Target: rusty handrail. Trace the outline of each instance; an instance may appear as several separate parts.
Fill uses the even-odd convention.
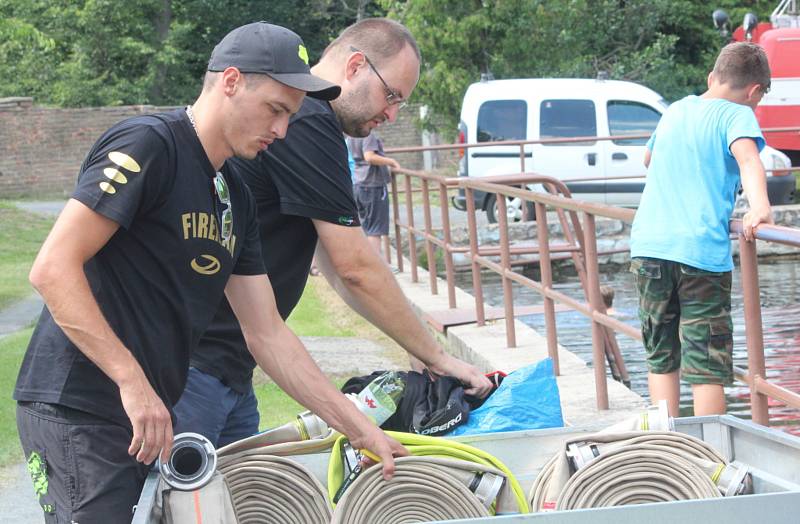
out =
[[[424,146],[410,146],[385,149],[385,153],[389,155],[393,154],[429,151],[436,151],[458,149],[466,149],[484,147],[507,146],[543,145],[603,141],[642,139],[649,139],[651,135],[649,132],[645,134],[613,135],[604,137],[592,136],[561,138],[538,139],[534,140],[514,140],[456,144],[444,144]],[[763,128],[761,133],[796,132],[800,133],[800,127],[795,126],[793,127]]]
[[[477,246],[476,227],[474,223],[474,212],[468,213],[470,237],[470,258],[473,268],[473,281],[476,297],[476,312],[478,325],[484,325],[484,317],[480,271],[481,267],[497,272],[503,280],[507,343],[510,348],[516,346],[510,283],[514,281],[535,289],[545,296],[545,320],[551,328],[547,332],[548,354],[553,358],[555,371],[559,370],[553,299],[568,304],[592,318],[593,310],[550,288],[552,281],[548,274],[550,266],[550,252],[569,252],[577,265],[583,264],[577,258],[583,250],[578,243],[582,237],[577,217],[573,217],[573,226],[578,233],[577,240],[568,235],[568,242],[560,247],[541,241],[537,247],[510,248],[502,208],[505,199],[500,199],[497,204],[502,207],[499,214],[501,241],[499,249],[501,264],[488,260],[487,255],[497,255],[496,248],[482,248]],[[431,262],[433,249],[437,247],[444,252],[449,295],[449,308],[456,308],[453,281],[452,254],[465,249],[453,246],[448,237],[443,242],[432,234],[428,210],[424,209],[426,224],[424,231],[414,226],[407,213],[406,224],[396,217],[395,227],[405,229],[410,236],[421,235],[425,243],[425,251],[429,261],[428,267],[432,293],[437,295],[438,291],[433,283],[436,277],[434,267]],[[544,289],[538,284],[508,269],[514,264],[510,259],[511,253],[538,254],[546,285]],[[614,376],[624,382],[630,383],[613,333],[600,317],[596,322]],[[484,178],[492,181],[518,184],[543,183],[568,196],[569,191],[564,184],[556,179],[533,173],[522,173],[514,175],[500,175]],[[446,202],[446,188],[464,183],[464,179],[448,179],[439,177],[440,202]],[[485,191],[524,191],[523,198],[527,198],[532,194],[526,190],[516,190],[503,185],[487,182],[480,188]],[[621,210],[607,206],[602,206],[595,212],[611,216],[621,213],[633,216],[632,210]],[[535,193],[545,201],[551,198],[563,204],[573,203],[572,199]],[[406,174],[406,188],[411,187],[407,180],[418,173],[413,171],[400,169],[395,175]],[[564,209],[558,209],[562,228],[568,230]],[[448,220],[449,210],[445,204],[440,204],[444,224]],[[423,185],[436,178],[426,174],[421,181]],[[424,205],[429,205],[427,191],[423,190]],[[467,197],[467,206],[474,206],[474,202]],[[443,229],[445,235],[449,235],[449,225]],[[578,270],[583,281],[586,272]],[[608,319],[609,325],[614,326],[615,319]],[[417,276],[412,273],[412,281],[417,282]],[[605,393],[601,391],[599,399],[605,398]],[[604,307],[598,315],[606,313]],[[597,386],[604,389],[604,383]],[[605,369],[601,362],[600,369]],[[407,197],[406,209],[409,201]]]
[[[456,308],[453,272],[453,253],[468,251],[472,272],[477,325],[485,324],[480,268],[486,268],[501,276],[503,284],[508,347],[515,346],[513,302],[511,295],[511,281],[527,286],[544,296],[548,350],[558,374],[557,336],[555,326],[554,303],[558,301],[589,317],[592,323],[593,349],[597,402],[600,410],[608,407],[604,359],[600,349],[616,331],[641,341],[641,332],[606,314],[599,293],[595,220],[597,216],[632,222],[635,210],[573,200],[565,196],[531,191],[524,188],[531,183],[562,187],[565,194],[569,194],[563,182],[536,173],[526,172],[521,161],[521,173],[489,176],[478,179],[439,176],[423,171],[396,169],[392,174],[392,190],[398,270],[402,271],[401,231],[406,230],[410,251],[412,281],[417,282],[416,261],[416,235],[422,236],[428,261],[429,278],[436,280],[435,252],[444,252],[449,308]],[[755,243],[742,241],[740,252],[747,324],[749,369],[746,374],[737,373],[737,378],[746,382],[751,389],[753,420],[768,425],[767,395],[800,409],[800,395],[765,380],[755,249]],[[498,199],[501,242],[499,247],[479,246],[473,194],[475,190],[533,202],[536,211],[538,246],[513,247],[509,244],[505,198]],[[553,289],[550,253],[560,251],[574,257],[582,256],[585,263],[587,302],[583,303]],[[463,189],[466,195],[469,249],[453,245],[450,235],[449,209],[447,192],[455,188]],[[761,240],[800,247],[800,229],[761,225],[755,236]],[[511,255],[537,254],[542,274],[541,283],[513,271]],[[556,211],[568,242],[563,247],[551,246],[547,230],[547,207]],[[430,191],[438,191],[444,240],[439,238],[433,232],[430,210]],[[501,144],[522,146],[532,143],[576,142],[592,140],[630,139],[636,136],[627,135],[620,137],[582,137],[542,141],[509,141]],[[390,149],[392,153],[427,150],[483,147],[497,143],[482,143]],[[411,194],[422,194],[425,228],[415,227]],[[404,177],[406,221],[401,221],[397,177]],[[731,233],[741,233],[741,221],[731,221]],[[571,215],[576,235],[572,235],[566,215]],[[418,179],[421,189],[412,189],[411,179]],[[436,284],[431,281],[431,293],[438,294]],[[486,258],[500,254],[500,263]],[[583,228],[577,218],[578,212],[583,215]],[[789,172],[798,168],[790,168],[776,171]],[[607,353],[610,365],[614,358]]]

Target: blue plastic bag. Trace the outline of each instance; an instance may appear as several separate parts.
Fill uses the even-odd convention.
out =
[[[558,387],[553,371],[552,359],[548,358],[519,369],[505,377],[499,388],[491,395],[481,407],[471,412],[467,422],[455,428],[449,435],[455,436],[507,431],[526,430],[559,427],[563,427],[563,422]]]

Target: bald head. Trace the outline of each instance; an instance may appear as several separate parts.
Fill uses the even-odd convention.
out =
[[[355,23],[344,30],[323,52],[322,59],[343,59],[350,55],[353,47],[363,51],[377,64],[384,63],[397,55],[407,47],[411,49],[419,62],[420,58],[420,53],[415,39],[408,29],[398,22],[384,18],[368,18]]]

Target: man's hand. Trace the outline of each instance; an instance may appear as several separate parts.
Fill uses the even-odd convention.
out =
[[[762,208],[749,210],[742,218],[743,234],[747,241],[751,241],[755,240],[755,234],[759,224],[774,224],[771,208],[770,207]]]
[[[409,454],[400,444],[388,437],[373,423],[327,379],[297,337],[286,326],[277,312],[271,287],[267,275],[232,275],[224,291],[239,322],[248,347],[259,366],[285,391],[293,398],[319,416],[335,429],[346,436],[354,447],[368,450],[382,461],[384,478],[390,479],[394,472],[394,456],[401,456]]]
[[[151,464],[160,453],[162,463],[168,461],[173,442],[173,432],[170,414],[143,374],[139,373],[131,380],[120,384],[120,394],[123,407],[131,422],[133,429],[133,436],[128,451],[130,456],[136,455],[136,460],[144,464]]]
[[[400,165],[395,159],[386,157],[386,160],[390,162],[388,162],[388,166],[393,169],[396,169],[401,167]]]
[[[486,397],[492,389],[492,384],[490,380],[474,366],[456,358],[444,352],[441,361],[429,365],[428,368],[434,373],[440,375],[452,376],[456,378],[465,385],[465,393],[480,398]]]
[[[381,459],[383,478],[388,481],[393,477],[395,469],[394,457],[409,456],[408,450],[395,440],[386,435],[381,429],[371,423],[364,425],[363,432],[357,436],[346,435],[350,441],[351,445],[357,449],[365,449]],[[364,461],[366,465],[370,465],[371,461]]]

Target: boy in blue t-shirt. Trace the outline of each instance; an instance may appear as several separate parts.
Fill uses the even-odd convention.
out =
[[[632,228],[631,241],[631,270],[635,275],[639,296],[639,312],[649,372],[649,388],[652,401],[667,399],[670,414],[677,417],[679,404],[679,376],[692,385],[695,415],[722,414],[726,409],[723,387],[732,383],[732,325],[730,306],[732,258],[729,236],[729,223],[740,180],[751,208],[743,217],[744,237],[752,242],[758,224],[772,222],[764,169],[759,157],[764,141],[753,111],[770,86],[770,70],[763,48],[751,43],[734,43],[723,48],[708,79],[708,90],[700,96],[689,96],[671,105],[662,118],[647,145],[644,164],[649,168],[646,185]]]

